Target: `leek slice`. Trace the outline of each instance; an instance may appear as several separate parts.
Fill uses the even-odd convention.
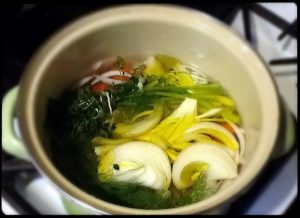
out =
[[[109,151],[113,150],[116,146],[117,145],[112,145],[112,144],[110,145],[106,145],[96,146],[94,149],[95,152],[98,157],[100,158],[106,155]]]
[[[185,72],[169,72],[163,76],[168,82],[168,84],[176,86],[194,86],[196,84],[194,80],[192,78],[190,74]]]
[[[177,138],[182,135],[186,130],[188,128],[194,124],[194,118],[196,115],[197,104],[197,100],[196,99],[186,98],[171,115],[166,118],[162,121],[153,129],[149,132],[154,133],[163,136],[166,140],[171,141],[175,140]]]
[[[159,146],[163,149],[167,149],[167,147],[171,146],[177,138],[181,137],[186,130],[190,127],[195,124],[194,119],[196,115],[197,105],[197,99],[186,98],[173,112],[173,113],[159,123],[158,125],[148,132],[136,138],[136,139],[150,142],[155,144]]]
[[[157,145],[164,150],[166,150],[167,149],[169,145],[167,141],[162,137],[156,134],[150,133],[148,133],[146,134],[135,137],[137,138],[134,138],[140,141],[145,141],[150,142],[156,145]]]
[[[165,68],[167,70],[174,68],[176,65],[177,64],[181,64],[181,61],[178,59],[174,57],[167,55],[161,54],[157,54],[159,55],[155,55],[155,57]]]
[[[110,145],[119,145],[130,141],[130,139],[113,139],[101,137],[97,137],[93,138],[91,142],[93,146]]]
[[[166,152],[168,156],[170,159],[171,163],[173,163],[176,159],[179,153],[172,149],[167,149]]]
[[[143,63],[145,64],[144,75],[145,76],[163,76],[161,75],[165,74],[165,70],[163,66],[155,57],[151,56]]]
[[[113,134],[122,138],[130,138],[135,137],[144,133],[148,131],[158,124],[161,119],[163,112],[163,107],[160,105],[156,105],[151,113],[143,119],[132,124],[126,124],[122,123],[116,124],[116,127],[114,131]],[[145,115],[144,112],[142,112],[143,116]]]

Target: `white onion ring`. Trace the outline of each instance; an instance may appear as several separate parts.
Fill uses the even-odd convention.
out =
[[[96,75],[95,74],[96,78],[91,84],[92,85],[100,81],[104,82],[105,83],[110,85],[115,84],[120,84],[125,82],[127,81],[122,81],[109,78],[109,77],[114,76],[124,76],[131,77],[131,74],[127,73],[128,72],[112,71],[108,71],[100,75]]]
[[[83,78],[78,82],[78,86],[84,85],[86,83],[94,77],[95,76],[88,76]]]
[[[241,128],[240,128],[236,125],[233,123],[228,121],[228,123],[233,129],[237,136],[239,143],[240,147],[239,158],[242,160],[238,160],[242,162],[245,151],[245,138],[242,132]]]
[[[122,81],[108,78],[104,77],[96,76],[96,79],[90,84],[92,85],[100,81],[104,82],[105,83],[110,85],[115,84],[120,84],[125,82],[127,81]]]
[[[197,116],[196,118],[199,119],[208,118],[216,115],[220,113],[222,109],[223,108],[215,108],[211,109],[208,111],[202,114]]]
[[[113,76],[124,76],[131,77],[132,75],[126,72],[123,72],[122,70],[122,72],[114,70],[110,70],[112,71],[108,71],[98,76],[102,77],[106,77],[107,78]]]
[[[72,89],[72,90],[77,88],[85,84],[89,81],[93,79],[94,78],[93,74],[92,76],[88,76],[84,77],[78,81],[75,85],[73,85],[71,89]]]
[[[91,68],[91,70],[96,71],[98,69],[102,66],[102,61],[97,61],[99,62],[94,63]]]

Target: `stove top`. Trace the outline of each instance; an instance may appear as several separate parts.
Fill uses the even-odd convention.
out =
[[[262,57],[270,67],[282,96],[293,116],[295,124],[297,120],[297,6],[292,3],[227,4],[200,4],[182,4],[186,6],[201,10],[230,25],[232,29],[245,38]],[[83,4],[61,5],[50,4],[40,5],[25,5],[1,7],[2,20],[5,28],[2,64],[1,63],[2,79],[1,93],[2,98],[7,91],[18,83],[26,64],[36,49],[53,33],[68,23],[84,14],[112,5],[113,4],[94,3],[88,5]],[[15,158],[2,151],[2,211],[7,214],[68,214],[57,191],[39,174],[32,164]],[[264,177],[259,177],[251,190],[241,197],[229,208],[228,213],[233,214],[276,214],[291,213],[295,208],[295,201],[297,194],[297,139],[292,149],[284,156],[270,162],[263,173]],[[41,186],[45,192],[40,193]]]

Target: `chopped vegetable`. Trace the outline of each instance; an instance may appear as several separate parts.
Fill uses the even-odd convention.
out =
[[[102,82],[98,82],[98,83],[93,84],[90,89],[92,90],[90,91],[97,92],[102,92],[106,91],[109,86],[108,84]]]
[[[145,133],[140,139],[154,143],[165,149],[169,144],[172,144],[177,138],[182,136],[187,129],[194,124],[194,118],[196,114],[197,102],[195,99],[186,98],[178,107],[173,113],[159,123],[156,127],[149,131],[149,133]],[[168,151],[169,158],[174,159],[174,156]]]
[[[216,123],[210,122],[200,122],[195,125],[187,130],[185,133],[197,132],[198,133],[210,135],[217,139],[221,141],[232,150],[237,151],[239,150],[239,144],[235,138],[227,129]]]
[[[226,122],[221,125],[231,133],[234,134],[235,132],[233,128],[232,129],[231,125]]]
[[[117,76],[112,76],[109,78],[116,80],[124,81],[128,81],[129,79],[129,77],[121,75],[115,75]]]
[[[233,123],[229,122],[227,123],[230,125],[234,132],[236,134],[239,141],[240,148],[239,153],[239,155],[236,160],[237,163],[242,162],[244,162],[244,159],[243,159],[245,151],[246,144],[245,142],[245,138],[243,130]]]
[[[116,147],[112,150],[100,161],[99,166],[99,172],[101,179],[105,180],[112,179],[118,181],[137,183],[141,184],[144,186],[159,190],[167,190],[171,182],[171,169],[169,161],[165,153],[159,148],[155,145],[145,142],[140,142],[137,141],[133,142],[129,142]],[[117,164],[120,168],[117,170],[113,169],[113,164]]]
[[[239,164],[244,163],[245,141],[245,133],[240,126],[241,120],[234,101],[226,91],[221,84],[202,73],[197,66],[184,64],[177,58],[163,54],[159,54],[150,57],[140,65],[133,69],[133,64],[119,56],[98,62],[90,68],[95,70],[74,85],[71,90],[49,106],[51,115],[47,117],[47,122],[53,160],[60,170],[73,182],[87,192],[100,198],[113,203],[130,207],[145,209],[162,209],[182,206],[194,203],[204,199],[216,192],[224,180],[236,178]]]
[[[194,178],[201,175],[202,171],[206,171],[207,180],[211,180],[230,179],[236,178],[237,174],[237,166],[229,154],[221,147],[217,145],[197,143],[187,148],[180,153],[177,158],[173,165],[172,172],[172,179],[177,189],[182,189],[186,188],[190,186],[194,183]]]
[[[206,118],[213,117],[219,114],[222,110],[222,108],[214,108],[212,109],[211,109],[208,111],[196,117],[197,120],[200,120]]]
[[[161,54],[157,54],[159,55],[155,55],[155,57],[163,66],[166,70],[173,69],[176,65],[177,63],[181,64],[181,61],[178,59],[174,57],[167,55]]]
[[[143,119],[137,122],[131,123],[132,124],[120,123],[116,124],[116,129],[115,127],[114,134],[117,136],[125,138],[131,138],[142,134],[148,131],[158,124],[161,119],[162,114],[163,110],[162,106],[158,105],[157,104],[154,108],[153,112],[152,112]]]
[[[144,76],[162,76],[165,72],[163,65],[154,57],[150,56],[145,62]]]
[[[101,137],[96,137],[94,138],[93,138],[91,142],[93,146],[106,145],[118,145],[131,141],[128,139],[122,139],[124,138],[118,139],[113,139]]]

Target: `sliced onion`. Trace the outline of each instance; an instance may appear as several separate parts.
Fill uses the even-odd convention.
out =
[[[123,138],[130,138],[135,137],[141,135],[145,133],[157,125],[161,119],[163,112],[163,107],[160,105],[156,105],[154,108],[153,112],[152,112],[143,119],[131,124],[127,124],[123,123],[116,124],[116,129],[115,127],[114,134],[116,135]]]
[[[116,147],[116,145],[110,144],[106,145],[98,146],[94,147],[94,151],[97,156],[101,158],[110,151]]]
[[[96,71],[97,70],[102,66],[103,62],[102,61],[98,61],[92,65],[91,70]]]
[[[130,182],[135,183],[139,183],[145,186],[158,190],[163,189],[165,190],[169,188],[171,181],[171,167],[167,156],[165,152],[157,146],[151,143],[137,141],[133,141],[118,146],[110,152],[113,154],[106,154],[113,157],[110,162],[111,175],[111,179],[119,181]],[[118,169],[114,169],[113,165],[117,165]]]
[[[191,185],[189,181],[183,181],[181,175],[185,167],[193,163],[204,163],[208,164],[208,168],[206,172],[207,176],[207,180],[233,179],[237,177],[237,165],[226,151],[220,146],[215,145],[211,144],[200,143],[196,143],[188,147],[181,152],[176,159],[173,165],[172,172],[172,179],[174,184],[177,189],[182,189],[186,188]],[[194,175],[190,174],[191,178]]]
[[[91,83],[92,85],[100,81],[104,82],[105,83],[110,85],[115,84],[120,84],[125,82],[127,81],[122,81],[109,78],[109,77],[114,76],[124,76],[131,77],[132,75],[126,72],[122,72],[113,70],[112,71],[108,71],[100,75],[93,75],[97,78]]]
[[[223,146],[222,146],[226,151],[232,158],[236,163],[237,164],[241,163],[240,162],[240,156],[238,151],[234,151],[231,149],[227,147]]]
[[[127,81],[122,81],[109,78],[98,76],[96,76],[96,79],[90,84],[92,85],[100,81],[104,82],[105,83],[110,85],[115,84],[121,84]]]
[[[233,151],[238,151],[239,149],[239,144],[237,140],[235,138],[232,133],[222,126],[216,123],[212,122],[200,122],[195,125],[188,129],[187,129],[185,133],[196,132],[204,134],[212,135],[212,136],[217,138],[221,141],[231,149],[235,150]]]
[[[144,141],[152,143],[158,146],[164,150],[166,150],[168,148],[169,144],[164,138],[156,134],[151,133],[147,132],[147,133],[136,137],[134,138],[140,141]]]
[[[73,89],[75,89],[89,82],[89,81],[93,81],[91,80],[95,79],[95,76],[91,75],[93,76],[88,76],[84,77],[77,82],[72,88]]]
[[[144,111],[134,116],[132,119],[133,122],[141,118],[142,117],[146,116],[152,113],[153,111],[153,109],[151,110]]]
[[[131,77],[132,75],[126,72],[114,71],[113,69],[112,71],[108,71],[100,75],[93,75],[82,78],[75,86],[75,88],[83,85],[94,78],[94,79],[91,84],[91,85],[96,84],[96,83],[101,81],[105,83],[110,85],[115,84],[120,84],[126,82],[126,81],[117,80],[109,78],[109,77],[114,76],[122,76]],[[101,66],[100,64],[99,68]]]
[[[236,125],[233,123],[229,121],[227,121],[228,123],[232,128],[236,134],[237,137],[239,142],[240,148],[239,153],[239,157],[238,161],[244,162],[242,161],[244,156],[245,150],[245,146],[246,146],[245,142],[245,138],[243,133],[241,129]]]
[[[194,115],[196,114],[197,104],[197,100],[192,98],[185,98],[182,102],[173,112],[169,117],[173,117],[177,118],[178,117],[182,117],[188,115]]]
[[[214,108],[212,109],[211,109],[208,111],[196,117],[196,119],[200,120],[198,119],[208,118],[214,116],[218,114],[222,111],[222,108]]]
[[[124,76],[131,77],[132,75],[126,72],[122,72],[114,70],[110,70],[112,71],[108,71],[98,76],[102,78],[103,77],[108,78],[112,76]]]
[[[97,146],[110,145],[118,145],[123,144],[130,141],[130,139],[113,139],[101,137],[94,137],[91,142],[93,146]]]

